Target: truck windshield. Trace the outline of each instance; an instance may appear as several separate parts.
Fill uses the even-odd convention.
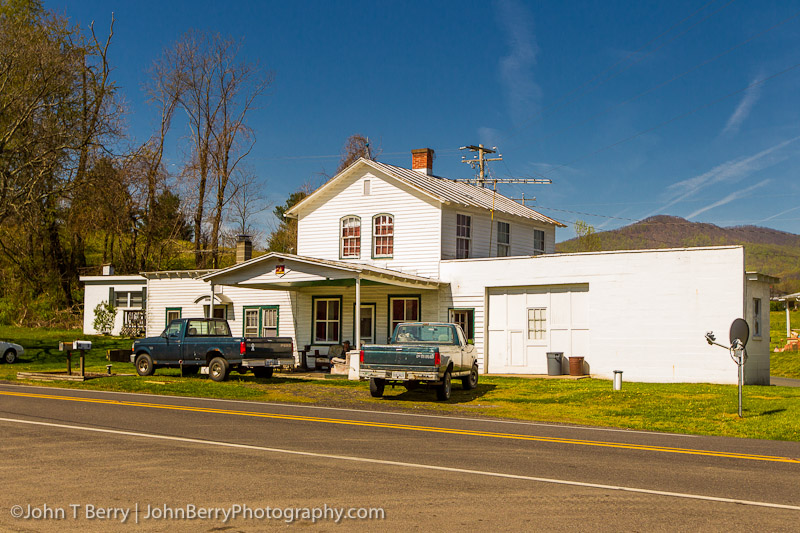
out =
[[[444,325],[401,325],[397,327],[395,335],[395,342],[400,343],[416,343],[457,344],[457,339],[454,335],[454,331],[452,326]]]
[[[227,322],[222,320],[189,320],[188,322],[187,337],[196,336],[231,336],[231,334]]]

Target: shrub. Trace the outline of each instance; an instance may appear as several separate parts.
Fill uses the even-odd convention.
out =
[[[102,301],[95,307],[94,311],[95,317],[93,323],[94,329],[104,334],[110,334],[114,326],[116,315],[116,309],[110,302]]]

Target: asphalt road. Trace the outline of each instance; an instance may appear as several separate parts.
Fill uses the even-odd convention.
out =
[[[795,530],[800,519],[800,443],[704,437],[529,423],[327,408],[0,385],[0,429],[3,457],[0,467],[0,531],[130,530],[135,531],[252,531],[283,527],[309,527],[313,530],[381,530],[634,531],[780,531]],[[360,508],[382,509],[383,519],[332,519],[339,508],[364,513]],[[183,518],[203,512],[213,515],[193,519]],[[309,517],[324,512],[327,516],[314,522]]]

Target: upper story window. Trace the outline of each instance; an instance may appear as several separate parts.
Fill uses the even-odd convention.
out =
[[[471,254],[471,216],[461,214],[457,214],[456,235],[456,259],[462,259],[469,258]]]
[[[497,221],[497,257],[505,257],[510,255],[510,223]]]
[[[340,252],[341,258],[359,258],[361,246],[360,236],[361,222],[359,217],[355,216],[346,216],[341,219],[341,233]]]
[[[378,258],[391,258],[393,255],[393,236],[394,232],[393,215],[384,214],[382,215],[376,215],[373,219],[373,257]]]
[[[534,230],[534,246],[533,255],[540,255],[545,253],[545,234],[543,230]]]

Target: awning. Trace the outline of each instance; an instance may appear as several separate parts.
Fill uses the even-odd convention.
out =
[[[205,275],[199,278],[217,285],[223,285],[270,290],[296,290],[304,287],[325,286],[355,286],[357,278],[362,286],[379,285],[388,285],[426,290],[436,290],[443,284],[438,280],[400,271],[364,264],[320,259],[281,253],[270,253],[254,259]]]
[[[228,305],[233,303],[231,299],[224,294],[220,293],[215,295],[214,301],[215,305]],[[210,295],[206,294],[202,295],[195,299],[194,303],[197,304],[202,304],[200,303],[208,304],[210,299]]]

